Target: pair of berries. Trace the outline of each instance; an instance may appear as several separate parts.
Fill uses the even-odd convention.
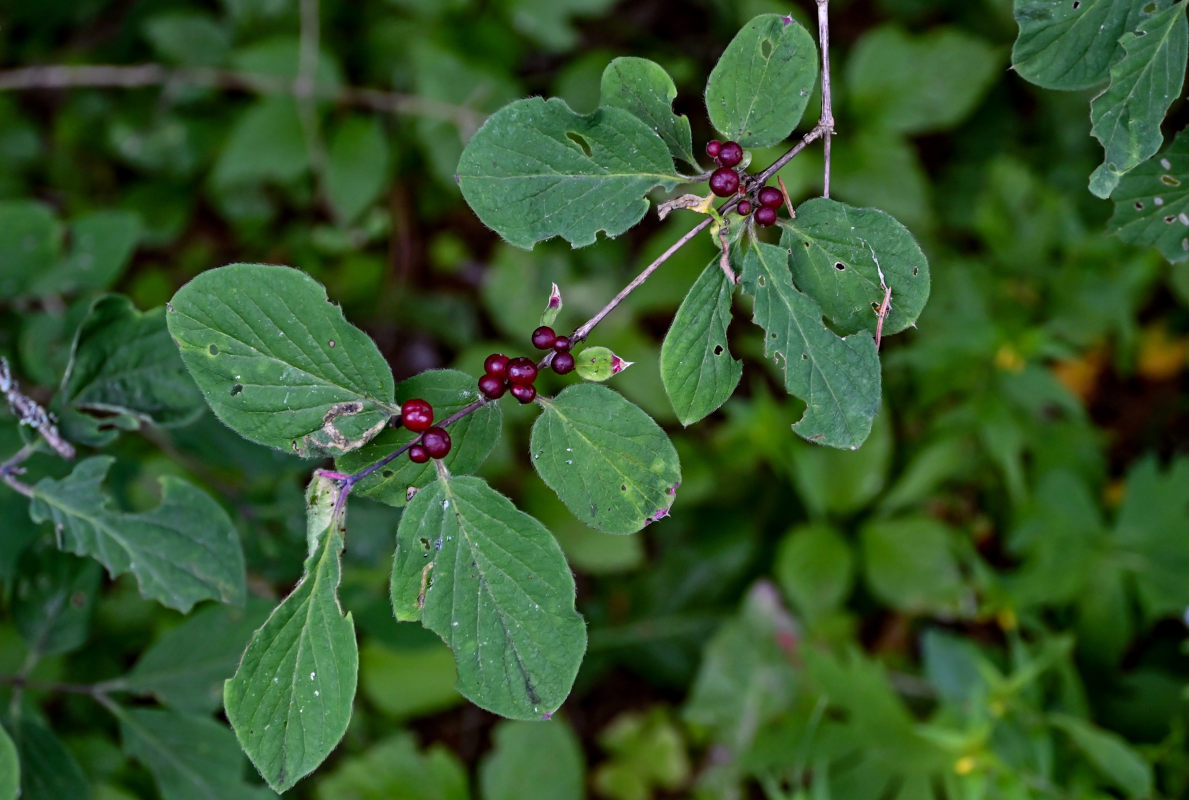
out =
[[[755,212],[755,222],[764,228],[772,225],[777,221],[777,213],[783,202],[783,193],[775,187],[766,186],[759,190],[757,197],[760,206]],[[741,215],[745,215],[751,211],[750,201],[744,200],[737,205],[737,210]]]
[[[536,396],[534,383],[538,373],[537,364],[527,357],[509,358],[503,354],[493,353],[484,362],[484,375],[478,380],[478,386],[483,395],[493,401],[508,391],[522,404],[532,402]],[[549,326],[542,326],[533,331],[532,342],[539,349],[555,351],[550,365],[558,374],[567,374],[575,368],[575,360],[570,352],[571,342],[568,336],[558,336]]]
[[[402,425],[411,431],[421,434],[418,441],[409,448],[409,458],[415,463],[426,463],[430,458],[439,459],[444,458],[450,451],[452,443],[449,434],[441,427],[433,426],[434,413],[431,404],[422,399],[414,398],[402,404],[400,420]]]
[[[743,149],[736,141],[721,142],[717,140],[710,140],[706,146],[706,152],[719,166],[710,176],[709,185],[712,192],[719,197],[730,197],[738,191],[740,184],[740,177],[735,168],[742,161]]]

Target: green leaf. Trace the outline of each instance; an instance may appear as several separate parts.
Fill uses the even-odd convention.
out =
[[[810,621],[838,607],[850,593],[853,583],[854,565],[850,546],[835,528],[826,523],[800,526],[789,532],[781,542],[774,565],[774,573],[785,595],[791,599],[801,613]]]
[[[593,346],[584,348],[575,355],[575,369],[578,376],[586,381],[603,382],[631,366],[635,363],[626,361],[615,353],[609,348],[602,346]]]
[[[997,49],[985,40],[954,27],[934,28],[924,35],[912,36],[895,25],[884,25],[868,32],[859,40],[849,58],[846,72],[848,95],[856,114],[878,127],[905,133],[916,133],[950,129],[967,117],[1003,68]]]
[[[29,551],[22,560],[16,581],[12,607],[12,619],[32,652],[41,655],[57,655],[77,649],[86,641],[102,576],[100,567],[92,560],[79,558],[48,547]]]
[[[162,501],[154,510],[141,513],[126,513],[109,508],[110,500],[99,488],[115,458],[98,455],[80,462],[68,477],[60,480],[45,478],[34,485],[30,513],[35,522],[52,521],[62,549],[99,560],[113,577],[129,571],[136,577],[141,595],[186,613],[199,600],[211,598],[242,605],[245,593],[244,561],[238,535],[225,511],[206,493],[176,476],[161,476]]]
[[[541,477],[578,519],[599,530],[612,533],[633,533],[668,514],[681,479],[679,459],[670,439],[649,415],[611,389],[593,384],[577,384],[566,388],[553,399],[538,399],[544,410],[532,428],[530,447],[534,465]]]
[[[1132,0],[1085,0],[1075,3],[1068,0],[1014,0],[1014,15],[1020,30],[1012,52],[1012,65],[1023,78],[1044,88],[1070,90],[1090,88],[1108,81],[1110,67],[1120,51],[1119,40],[1125,33],[1135,30],[1145,14],[1144,7],[1153,5]],[[1159,0],[1162,5],[1170,0]]]
[[[92,794],[87,778],[75,758],[52,731],[26,715],[6,722],[6,727],[17,749],[20,765],[20,788],[18,796],[22,798],[70,798],[74,800],[88,800]]]
[[[277,792],[284,792],[323,762],[341,739],[350,720],[358,673],[358,652],[352,615],[343,616],[338,597],[346,509],[338,504],[338,488],[329,480],[315,476],[307,493],[307,535],[309,550],[300,583],[280,604],[251,639],[234,676],[224,683],[224,702],[227,716],[246,754],[269,785]]]
[[[457,677],[453,656],[444,644],[434,639],[433,646],[395,649],[372,640],[365,643],[361,649],[360,687],[365,698],[384,714],[395,719],[413,718],[443,711],[465,701],[455,688]]]
[[[90,213],[72,220],[68,229],[70,248],[63,259],[51,268],[36,272],[29,292],[41,295],[48,295],[107,288],[118,278],[128,265],[142,234],[142,224],[139,215],[128,211],[108,210]]]
[[[575,46],[579,40],[579,33],[575,28],[573,16],[597,16],[613,5],[614,0],[498,0],[498,5],[502,7],[513,28],[549,49],[556,50],[566,50]]]
[[[878,318],[874,311],[885,297],[884,285],[892,290],[891,310],[883,325],[883,336],[889,336],[915,324],[927,300],[930,289],[930,274],[927,259],[910,232],[889,214],[874,208],[858,208],[826,198],[818,198],[803,203],[797,210],[796,217],[783,224],[781,245],[790,251],[790,265],[796,287],[819,303],[825,315],[842,334],[875,330]]]
[[[178,710],[195,713],[209,713],[222,705],[223,682],[234,674],[247,643],[256,629],[263,625],[271,606],[261,598],[249,598],[244,608],[222,605],[212,605],[197,611],[180,624],[167,632],[146,649],[121,682],[122,686],[133,692],[153,695],[162,703]]]
[[[790,17],[765,13],[750,20],[734,37],[711,72],[706,86],[706,103],[711,124],[726,138],[737,141],[745,147],[764,147],[774,145],[787,138],[800,121],[816,84],[818,74],[817,49],[811,36],[801,25]]]
[[[602,108],[587,116],[578,115],[561,99],[530,98],[511,103],[489,117],[464,150],[458,166],[458,183],[466,200],[479,218],[511,243],[528,250],[535,242],[560,235],[576,247],[592,244],[600,230],[610,237],[616,237],[640,221],[650,205],[643,195],[659,185],[669,190],[679,182],[667,146],[651,127],[621,108]]]
[[[345,759],[332,772],[318,778],[314,795],[320,800],[469,800],[466,771],[455,755],[442,744],[431,745],[424,753],[418,752],[413,734],[404,732],[374,744],[361,755]]]
[[[1183,533],[1189,526],[1189,459],[1177,458],[1162,471],[1154,458],[1148,457],[1132,467],[1128,473],[1124,498],[1115,524],[1114,538],[1121,553],[1119,561],[1133,575],[1134,585],[1146,621],[1151,623],[1163,617],[1182,615],[1189,602],[1189,590],[1184,577],[1189,573],[1189,548],[1185,547]]]
[[[799,442],[788,450],[791,477],[797,492],[812,518],[841,517],[855,513],[868,505],[883,488],[891,466],[893,442],[892,423],[886,412],[875,417],[869,438],[857,452],[822,448]]]
[[[793,430],[810,441],[840,448],[856,449],[867,437],[880,404],[880,365],[873,338],[864,332],[841,339],[823,325],[820,305],[793,286],[787,265],[789,257],[785,249],[757,242],[745,255],[742,282],[744,290],[755,297],[753,321],[765,331],[765,353],[782,370],[786,389],[807,402],[802,419],[793,424]]]
[[[52,407],[62,421],[62,432],[73,441],[95,445],[106,444],[116,436],[112,428],[135,429],[143,422],[166,426],[188,423],[201,411],[201,396],[168,333],[163,307],[140,313],[125,296],[110,295],[97,299],[75,335],[69,363]]]
[[[566,723],[559,719],[548,722],[502,722],[493,731],[493,749],[479,765],[479,782],[484,800],[523,800],[526,796],[525,776],[531,774],[534,788],[531,794],[532,800],[581,800],[584,796],[584,756],[576,736]]]
[[[186,66],[215,67],[223,64],[231,43],[231,36],[228,28],[215,19],[212,14],[196,11],[166,11],[152,16],[143,25],[144,34],[158,54],[165,60]]]
[[[0,725],[0,800],[16,800],[20,792],[21,776],[20,764],[15,744],[4,727]]]
[[[1155,246],[1170,262],[1181,262],[1189,259],[1189,130],[1181,130],[1164,153],[1141,164],[1122,178],[1118,187],[1112,194],[1116,209],[1107,226],[1127,243]]]
[[[152,774],[163,800],[259,800],[272,794],[245,783],[242,779],[243,754],[230,730],[209,717],[189,715],[167,710],[147,708],[117,708],[116,715],[119,721],[124,752],[147,767]]]
[[[23,294],[37,277],[56,263],[61,246],[62,230],[51,209],[39,202],[19,200],[0,203],[0,297],[15,297]]]
[[[393,405],[393,379],[387,363],[370,337],[346,321],[340,309],[328,300],[324,288],[306,274],[286,266],[235,264],[203,272],[180,289],[168,306],[167,323],[185,363],[218,418],[246,439],[307,457],[341,453],[359,447],[377,433],[397,410]]]
[[[968,599],[962,575],[953,552],[952,533],[945,525],[929,517],[871,521],[862,528],[861,538],[866,580],[873,593],[894,608],[910,613],[930,613],[949,616],[960,611]]]
[[[681,729],[664,706],[655,706],[645,713],[627,711],[617,716],[599,735],[599,745],[610,753],[610,758],[595,771],[593,783],[598,796],[622,800],[645,800],[654,796],[653,786],[674,792],[689,781],[691,769],[688,752]]]
[[[296,101],[292,97],[274,96],[260,100],[241,114],[232,127],[211,173],[211,182],[217,189],[228,189],[250,183],[265,181],[289,183],[304,175],[309,168],[309,156]]]
[[[558,544],[538,521],[515,508],[509,500],[475,477],[450,477],[443,469],[437,482],[421,490],[405,510],[398,529],[391,585],[394,614],[399,621],[417,620],[442,638],[454,653],[458,671],[458,690],[474,703],[497,714],[516,719],[541,719],[553,713],[569,694],[586,648],[586,628],[581,616],[574,610],[575,588],[572,575]]]
[[[678,93],[670,76],[661,66],[647,59],[635,57],[620,57],[611,61],[602,74],[600,90],[600,106],[621,108],[633,114],[655,131],[664,140],[673,159],[681,159],[697,169],[698,163],[692,148],[692,136],[688,117],[674,113],[672,103]]]
[[[476,471],[490,454],[499,438],[502,422],[500,403],[487,403],[448,427],[453,446],[442,463],[452,472],[467,474]],[[413,398],[425,399],[434,408],[435,422],[439,423],[480,398],[475,378],[458,370],[430,370],[403,381],[396,388],[397,404]],[[354,491],[395,507],[407,505],[410,487],[419,488],[432,482],[436,476],[434,463],[416,464],[406,456],[401,456],[357,483]],[[414,440],[418,435],[403,427],[385,430],[365,446],[337,459],[336,466],[340,471],[350,473],[358,472]]]
[[[349,116],[339,125],[330,140],[327,159],[326,185],[330,203],[341,225],[351,223],[379,197],[387,182],[389,155],[383,127],[376,117]]]
[[[742,373],[742,362],[732,357],[728,349],[727,331],[731,318],[732,286],[720,268],[717,256],[707,266],[688,292],[677,312],[662,345],[660,357],[660,370],[665,389],[679,420],[687,426],[703,418],[721,406],[734,392]]]
[[[1151,796],[1154,782],[1152,768],[1119,734],[1101,729],[1084,720],[1064,714],[1051,714],[1048,719],[1053,726],[1065,732],[1101,774],[1129,797],[1139,798]]]
[[[1112,64],[1110,70],[1111,83],[1105,92],[1095,97],[1091,105],[1092,135],[1103,144],[1106,160],[1090,176],[1090,192],[1101,198],[1109,197],[1118,185],[1121,177],[1157,152],[1163,142],[1160,127],[1168,108],[1180,93],[1184,80],[1186,59],[1189,55],[1189,24],[1186,20],[1185,3],[1180,2],[1148,18],[1137,31],[1125,34],[1120,41],[1124,51],[1124,57]]]

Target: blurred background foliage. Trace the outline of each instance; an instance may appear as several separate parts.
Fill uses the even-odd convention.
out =
[[[853,454],[812,447],[789,430],[801,413],[764,368],[755,331],[737,323],[732,347],[757,365],[721,412],[681,431],[661,389],[656,354],[673,312],[714,249],[708,239],[688,246],[599,328],[593,340],[637,364],[613,382],[673,433],[686,474],[672,517],[630,538],[595,533],[576,521],[527,467],[528,409],[506,406],[505,437],[481,473],[556,533],[575,571],[591,645],[574,694],[551,724],[504,723],[459,698],[449,651],[420,627],[393,623],[386,585],[398,511],[352,498],[342,595],[359,628],[362,675],[351,728],[330,762],[289,794],[317,798],[989,798],[1187,797],[1184,617],[1189,592],[1189,271],[1102,233],[1111,209],[1084,190],[1099,153],[1089,135],[1085,93],[1047,93],[1013,77],[1007,60],[1016,31],[1009,0],[835,0],[831,5],[836,102],[835,197],[888,210],[912,229],[930,258],[934,292],[916,330],[884,341],[885,404],[869,443]],[[615,55],[646,55],[672,73],[699,144],[711,137],[700,101],[706,75],[738,27],[757,12],[790,12],[809,23],[814,5],[757,0],[304,0],[47,0],[0,5],[0,349],[35,396],[47,401],[62,378],[75,328],[99,293],[124,292],[140,310],[160,306],[195,273],[232,261],[288,263],[309,272],[378,343],[400,379],[434,367],[479,371],[485,353],[522,348],[554,281],[566,296],[559,329],[578,325],[693,222],[679,215],[581,251],[550,242],[527,254],[499,242],[465,207],[451,177],[463,143],[488,113],[520,95],[560,95],[581,112],[596,106],[600,71]],[[0,676],[28,666],[41,684],[111,682],[169,707],[214,714],[221,682],[271,603],[203,607],[187,618],[142,599],[130,579],[107,581],[92,564],[54,551],[49,531],[31,524],[23,497],[0,492]],[[109,483],[128,509],[152,507],[160,474],[181,474],[208,488],[234,515],[246,549],[252,594],[276,602],[298,577],[305,548],[302,491],[311,465],[246,443],[205,413],[189,426],[124,433],[104,448],[118,457]],[[22,756],[28,797],[189,797],[153,783],[154,768],[89,696],[50,689],[26,691]],[[820,193],[821,150],[814,148],[782,171],[795,201]],[[168,665],[209,653],[208,673],[170,683]],[[307,96],[292,88],[303,59],[317,58]],[[0,454],[21,447],[13,420],[2,417]],[[39,455],[29,472],[60,477],[68,465]],[[46,608],[70,598],[46,641]],[[781,152],[753,152],[759,166]]]

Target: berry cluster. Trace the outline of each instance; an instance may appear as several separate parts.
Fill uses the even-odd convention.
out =
[[[422,399],[414,398],[402,403],[400,423],[409,430],[421,434],[419,438],[408,450],[410,459],[415,463],[426,463],[430,458],[439,459],[444,458],[450,451],[452,443],[449,435],[444,428],[433,426],[434,413],[431,404]]]
[[[478,388],[486,398],[493,400],[499,398],[508,390],[522,405],[531,402],[537,397],[534,385],[538,372],[537,364],[527,357],[508,358],[505,354],[493,353],[487,357],[484,363],[485,374],[478,381]],[[532,344],[539,349],[555,351],[550,365],[558,374],[566,374],[574,370],[575,360],[570,352],[571,342],[568,336],[558,336],[549,326],[541,326],[532,333]]]
[[[706,146],[706,152],[719,166],[710,174],[709,187],[714,195],[725,198],[733,196],[740,190],[741,178],[736,168],[742,162],[743,148],[735,141],[720,142],[719,140],[710,140]],[[777,213],[783,202],[782,192],[775,188],[766,186],[760,189],[756,198],[760,207],[755,210],[755,220],[758,225],[764,227],[773,225],[777,218]],[[745,197],[738,202],[735,209],[742,217],[751,214],[753,207],[752,201]]]

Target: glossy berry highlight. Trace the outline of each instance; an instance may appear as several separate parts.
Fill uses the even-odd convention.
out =
[[[501,377],[490,374],[486,374],[478,380],[478,388],[483,395],[490,400],[498,399],[504,394],[507,388],[506,381]]]
[[[735,167],[742,161],[743,155],[743,148],[736,141],[729,141],[724,143],[720,146],[717,158],[719,163],[725,167]]]
[[[712,158],[718,158],[722,144],[719,140],[714,139],[708,141],[705,147],[707,155]]]
[[[510,393],[522,404],[526,404],[532,402],[535,398],[537,393],[535,387],[530,384],[513,384],[510,388]]]
[[[423,432],[421,439],[421,445],[431,458],[438,459],[444,458],[450,451],[452,443],[449,434],[443,428],[434,426]]]
[[[497,377],[502,379],[505,375],[505,371],[509,358],[503,354],[497,353],[493,353],[486,358],[484,364],[484,370],[486,375]]]
[[[760,190],[757,198],[761,206],[779,209],[783,203],[783,196],[780,190],[774,187],[766,186]]]
[[[773,225],[777,219],[777,210],[770,206],[762,206],[755,211],[754,218],[757,224],[763,227],[767,227]]]
[[[741,200],[736,207],[737,213],[741,216],[746,216],[750,214],[752,210],[752,205],[750,201],[746,200]]]
[[[564,375],[570,373],[575,367],[575,358],[570,352],[558,352],[553,358],[551,364],[552,368],[556,373]]]
[[[548,326],[539,326],[533,333],[531,339],[534,346],[539,349],[546,350],[553,348],[557,337],[553,329]]]
[[[419,433],[424,431],[432,425],[434,416],[432,407],[426,400],[415,398],[407,401],[402,405],[401,414],[403,425],[411,431]]]
[[[506,368],[506,378],[512,385],[526,385],[530,386],[536,379],[538,372],[536,364],[531,360],[525,357],[517,357],[509,361]]]
[[[426,448],[419,444],[414,444],[409,448],[408,453],[410,460],[415,463],[420,464],[426,463],[430,458],[429,454]]]
[[[571,349],[572,343],[569,337],[564,335],[557,337],[553,345],[554,352],[563,353],[567,352]]]
[[[736,193],[738,189],[740,181],[738,175],[733,168],[721,167],[712,173],[709,180],[709,185],[711,192],[720,197],[728,197]]]

